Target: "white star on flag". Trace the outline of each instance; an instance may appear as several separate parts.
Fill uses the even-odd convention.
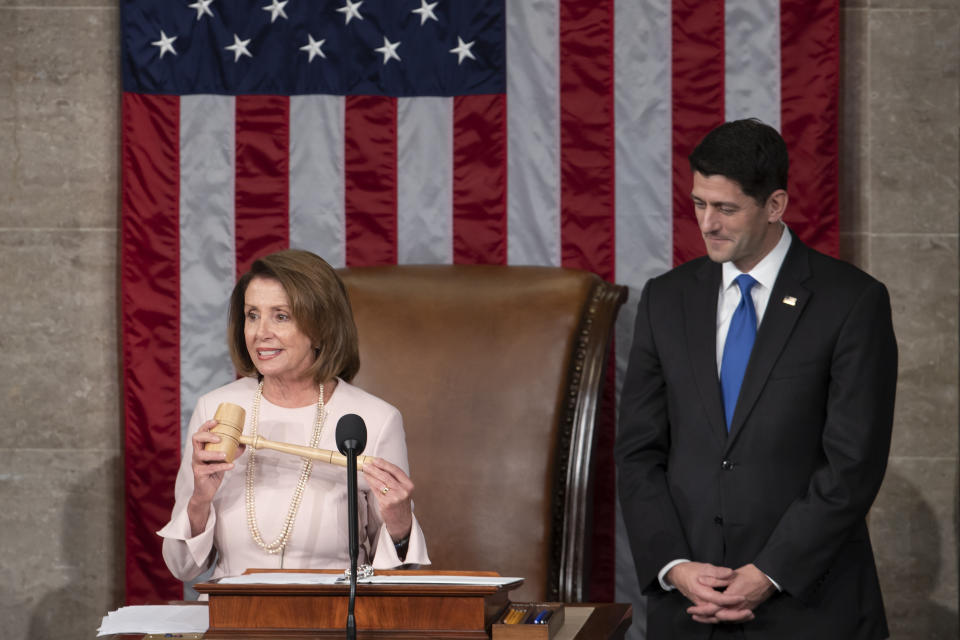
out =
[[[271,12],[271,23],[275,22],[278,16],[288,19],[288,18],[284,11],[284,7],[288,2],[290,0],[284,0],[282,3],[278,0],[272,0],[272,4],[262,7],[263,10]]]
[[[346,4],[342,7],[335,10],[345,14],[345,24],[349,24],[350,20],[355,17],[360,20],[363,20],[363,16],[359,12],[359,7],[363,4],[363,0],[354,3],[350,0],[345,0]]]
[[[402,42],[391,43],[385,35],[384,38],[384,46],[375,49],[375,51],[382,53],[384,57],[383,63],[384,65],[392,58],[393,58],[400,62],[401,59],[396,52],[396,50]]]
[[[466,44],[458,35],[458,46],[450,50],[450,53],[454,53],[458,55],[458,66],[466,58],[476,60],[475,56],[472,54],[471,49],[475,42],[474,40]]]
[[[213,0],[197,0],[187,7],[197,10],[197,20],[199,21],[204,14],[213,17],[213,14],[209,7]]]
[[[234,44],[225,47],[226,50],[230,50],[234,52],[235,57],[234,61],[237,62],[243,54],[252,58],[252,54],[247,50],[247,45],[250,41],[250,39],[240,40],[237,34],[234,34]]]
[[[421,26],[423,26],[428,19],[440,22],[433,12],[433,8],[437,6],[438,2],[427,3],[427,0],[421,0],[421,4],[420,8],[412,10],[412,13],[419,14],[421,18]]]
[[[308,44],[300,48],[301,51],[307,51],[309,54],[308,62],[312,62],[315,56],[319,56],[326,59],[326,57],[321,48],[325,42],[325,38],[318,41],[313,39],[312,35],[308,34]]]
[[[160,52],[159,57],[162,58],[167,51],[177,56],[177,53],[171,44],[177,39],[177,36],[171,37],[166,36],[165,32],[162,29],[160,35],[160,40],[152,42],[151,44],[160,48]]]

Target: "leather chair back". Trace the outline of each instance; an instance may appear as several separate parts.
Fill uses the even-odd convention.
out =
[[[359,331],[361,366],[354,383],[398,407],[403,415],[415,494],[415,511],[425,533],[433,568],[449,570],[492,570],[526,579],[524,586],[511,594],[513,600],[583,601],[588,570],[590,467],[595,421],[613,322],[627,291],[587,272],[557,268],[456,265],[367,267],[341,270]]]

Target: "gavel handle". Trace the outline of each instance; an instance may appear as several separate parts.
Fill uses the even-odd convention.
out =
[[[293,455],[343,467],[347,467],[347,457],[335,451],[272,441],[259,437],[240,435],[239,442],[257,449],[269,449]],[[358,469],[362,471],[363,466],[370,457],[361,455],[357,459]]]

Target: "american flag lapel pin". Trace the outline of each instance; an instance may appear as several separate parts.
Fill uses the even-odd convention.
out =
[[[790,306],[796,306],[797,298],[792,296],[787,296],[782,299],[783,303]]]

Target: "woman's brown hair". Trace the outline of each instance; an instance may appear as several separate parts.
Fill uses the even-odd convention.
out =
[[[247,350],[244,333],[245,313],[245,291],[253,278],[267,278],[279,281],[290,302],[292,316],[298,327],[311,341],[315,349],[316,359],[307,371],[317,385],[337,376],[346,381],[352,380],[359,368],[359,354],[357,332],[346,288],[332,267],[324,260],[311,252],[291,249],[281,251],[259,258],[238,281],[231,294],[228,327],[228,341],[231,358],[238,372],[245,377],[259,374]]]

